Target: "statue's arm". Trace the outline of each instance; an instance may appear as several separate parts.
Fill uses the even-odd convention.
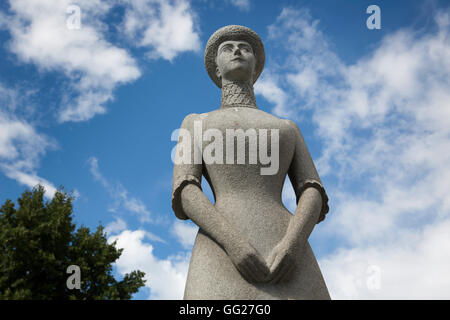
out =
[[[314,227],[317,223],[321,212],[323,200],[319,191],[315,187],[310,187],[303,191],[294,214],[290,221],[285,235],[283,241],[287,244],[285,245],[293,250],[301,251],[305,245]]]
[[[257,251],[223,216],[212,204],[199,187],[193,184],[187,184],[181,192],[181,200],[182,208],[186,215],[205,232],[219,244],[225,251],[241,274],[250,282],[261,282],[266,280],[269,270],[263,258]]]
[[[302,254],[308,239],[319,217],[322,204],[321,194],[314,188],[308,188],[303,193],[294,215],[291,220],[285,235],[283,238],[271,252],[268,259],[268,265],[270,269],[270,276],[269,281],[273,283],[277,283],[289,278],[289,276],[302,257]]]
[[[295,238],[299,238],[301,242],[306,242],[315,225],[324,219],[326,214],[329,210],[328,205],[328,198],[305,142],[299,128],[293,121],[287,120],[292,129],[295,140],[294,148],[294,153],[288,173],[291,182],[295,191],[297,199],[297,207],[293,217],[287,230],[286,237],[294,241]]]
[[[325,215],[328,211],[328,199],[306,145],[299,129],[295,123],[288,120],[295,138],[295,146],[294,155],[288,173],[297,197],[297,207],[293,216],[290,221],[284,237],[280,242],[272,251],[267,261],[271,271],[271,281],[276,283],[287,277],[298,262],[305,247],[308,239],[316,224],[324,219]]]

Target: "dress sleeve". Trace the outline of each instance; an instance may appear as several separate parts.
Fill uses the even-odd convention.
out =
[[[201,190],[202,168],[202,163],[201,152],[198,152],[201,146],[195,143],[202,140],[194,139],[194,122],[196,118],[196,114],[191,114],[186,117],[183,122],[179,131],[179,135],[174,160],[173,184],[172,193],[172,208],[177,218],[184,220],[188,220],[188,216],[183,211],[181,203],[181,190],[188,184],[196,184]],[[195,156],[197,152],[197,157]]]
[[[319,218],[318,223],[324,219],[329,210],[328,201],[328,197],[316,169],[302,135],[299,128],[293,121],[287,120],[290,126],[293,127],[296,135],[295,149],[293,158],[289,168],[288,174],[295,191],[297,204],[302,194],[307,188],[312,187],[316,188],[320,193],[322,197],[322,209]]]

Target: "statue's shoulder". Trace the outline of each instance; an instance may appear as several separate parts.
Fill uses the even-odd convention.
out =
[[[291,131],[297,135],[297,134],[301,134],[298,125],[293,121],[289,119],[282,119],[287,127],[288,127],[290,131]]]
[[[186,122],[191,122],[198,119],[199,118],[199,114],[195,113],[191,113],[191,114],[186,115],[184,119],[183,118],[183,123]]]
[[[266,117],[270,118],[273,122],[277,124],[277,125],[280,129],[284,129],[293,134],[297,135],[297,133],[301,131],[300,130],[297,124],[293,121],[289,119],[281,118],[278,117],[272,114],[268,113],[264,111],[260,111],[265,113]]]
[[[204,113],[199,114],[195,113],[191,113],[186,116],[185,117],[182,123],[181,127],[185,127],[184,128],[188,127],[192,127],[194,123],[194,121],[200,121],[206,118],[208,114]]]
[[[252,109],[266,119],[267,119],[272,122],[279,124],[281,126],[285,126],[289,127],[296,126],[295,122],[292,121],[287,119],[277,117],[277,116],[273,114],[260,109]]]

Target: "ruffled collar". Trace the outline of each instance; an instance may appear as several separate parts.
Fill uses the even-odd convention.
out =
[[[246,82],[232,82],[222,86],[221,99],[221,108],[238,107],[244,107],[257,108],[254,94],[253,87]]]

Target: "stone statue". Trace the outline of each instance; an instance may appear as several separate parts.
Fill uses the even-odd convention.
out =
[[[192,253],[184,296],[185,299],[331,299],[315,257],[308,242],[309,236],[316,224],[324,219],[328,209],[328,199],[299,128],[293,121],[278,118],[257,108],[253,89],[253,85],[263,70],[265,55],[263,44],[258,35],[247,27],[232,25],[217,30],[208,40],[205,52],[205,66],[210,77],[222,91],[220,108],[204,114],[189,114],[184,120],[181,127],[174,168],[172,206],[177,217],[181,219],[191,219],[199,228]],[[283,205],[281,195],[287,174],[295,190],[297,199],[297,207],[293,215]],[[206,178],[214,194],[215,204],[211,203],[201,189],[202,175]],[[267,171],[267,154],[261,152],[265,147],[273,159],[279,156],[277,164]],[[259,141],[255,148],[255,139],[259,131]],[[224,136],[233,138],[223,143]],[[265,136],[269,131],[273,133],[269,139]],[[249,151],[239,156],[243,148]]]

